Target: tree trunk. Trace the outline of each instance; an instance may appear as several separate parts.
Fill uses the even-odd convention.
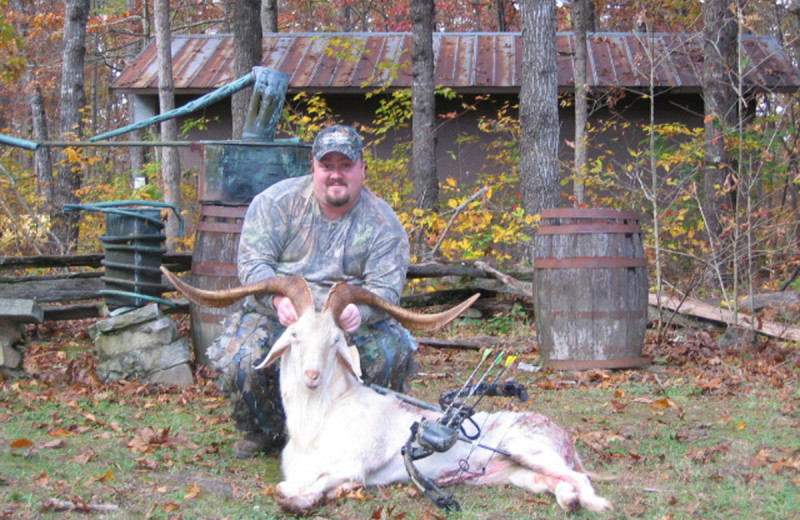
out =
[[[545,208],[558,207],[561,202],[558,150],[559,130],[556,47],[556,17],[555,0],[525,0],[522,4],[523,30],[523,56],[520,101],[520,181],[524,207],[527,213],[533,215]]]
[[[496,9],[497,13],[497,28],[498,32],[506,32],[505,11],[505,0],[495,0]]]
[[[129,163],[131,175],[131,183],[135,186],[136,178],[143,176],[143,171],[145,162],[146,150],[144,147],[134,146],[129,146],[128,151]],[[142,36],[137,47],[140,52],[145,47],[149,30],[149,22],[147,18],[147,2],[144,1],[142,17]],[[134,123],[136,118],[134,102],[135,96],[131,94],[127,95],[129,122]],[[135,130],[129,133],[130,140],[135,141],[143,140],[142,137],[143,132]],[[137,0],[128,0],[128,10],[135,10],[137,5]],[[131,60],[137,53],[131,56]],[[128,66],[132,62],[128,61]]]
[[[170,23],[169,19],[169,0],[154,0],[154,20],[158,58],[159,80],[159,103],[161,114],[175,109],[174,90],[174,83],[172,71]],[[180,212],[180,161],[177,148],[170,146],[161,147],[161,167],[165,202],[174,206]],[[176,251],[179,226],[179,221],[173,212],[168,211],[166,230],[167,240],[167,251],[172,252]],[[173,118],[161,122],[160,127],[162,141],[176,141],[178,137],[177,121]]]
[[[262,54],[262,31],[260,18],[261,6],[261,0],[235,0],[233,14],[234,54],[234,78],[239,78],[251,72],[254,66],[260,65]],[[251,87],[242,90],[232,95],[232,119],[233,123],[232,136],[234,140],[240,140],[241,138],[253,89]]]
[[[274,33],[279,32],[278,23],[278,9],[277,0],[262,0],[261,15],[261,19],[262,33]]]
[[[575,0],[573,7],[573,20],[575,44],[574,74],[575,122],[575,138],[574,173],[575,177],[573,193],[577,205],[583,204],[585,200],[585,181],[587,157],[588,139],[586,134],[588,119],[588,107],[587,98],[588,94],[587,73],[587,42],[589,18],[589,5],[592,0]]]
[[[432,209],[438,205],[438,181],[436,173],[435,150],[435,110],[433,41],[434,15],[435,9],[433,0],[411,0],[412,33],[412,112],[412,138],[413,144],[411,174],[417,206],[423,209]]]
[[[52,155],[50,147],[40,147],[35,154],[35,172],[38,180],[39,192],[44,198],[48,207],[53,207],[54,201],[54,185]],[[34,138],[39,142],[49,141],[49,135],[43,95],[40,85],[36,84],[32,86],[34,90],[30,97],[30,104],[32,113],[33,129]]]
[[[726,180],[731,178],[730,160],[726,151],[724,139],[735,123],[736,113],[736,103],[732,75],[736,69],[736,42],[737,30],[733,12],[729,9],[727,0],[706,0],[704,4],[704,58],[703,81],[705,108],[705,168],[703,204],[710,237],[713,241],[718,238],[722,230],[722,219],[723,207],[728,200],[726,192]]]
[[[81,111],[86,103],[84,87],[84,74],[86,30],[91,0],[68,0],[66,4],[63,40],[64,43],[60,98],[60,136],[63,141],[79,140],[83,134]],[[68,161],[66,155],[62,153],[60,159],[53,206],[51,210],[51,219],[54,235],[60,243],[57,248],[64,254],[77,246],[79,231],[78,224],[80,215],[76,212],[63,212],[63,204],[78,203],[77,192],[81,185],[81,169]]]
[[[49,141],[49,132],[44,99],[41,86],[33,72],[39,67],[29,60],[23,80],[30,90],[28,101],[31,112],[33,138],[38,142]],[[46,208],[54,208],[54,181],[52,155],[50,147],[41,147],[34,153],[34,170],[37,191],[44,199]],[[26,20],[35,13],[36,6],[19,0],[13,0],[12,5],[15,11],[24,15],[20,18],[19,31],[22,36],[27,38],[30,32],[30,27]]]
[[[735,186],[732,181],[735,177],[725,146],[725,135],[734,128],[737,115],[733,76],[736,70],[736,48],[737,29],[733,12],[729,9],[727,0],[707,0],[704,4],[704,54],[703,87],[705,106],[705,164],[703,194],[703,212],[706,218],[707,232],[717,254],[710,260],[721,272],[722,256],[719,240],[723,231],[725,211],[735,204]]]
[[[346,2],[342,2],[340,9],[341,30],[344,32],[351,32],[353,28],[352,6]]]

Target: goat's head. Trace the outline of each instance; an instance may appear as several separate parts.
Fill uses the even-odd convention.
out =
[[[321,312],[316,312],[312,292],[306,281],[299,277],[278,277],[266,279],[252,284],[225,290],[211,291],[194,288],[180,280],[163,266],[162,271],[173,286],[191,301],[201,306],[220,307],[227,306],[246,296],[267,292],[282,294],[291,300],[300,317],[279,338],[272,347],[266,357],[256,368],[264,368],[288,353],[297,357],[298,363],[291,363],[296,380],[302,380],[308,389],[314,389],[322,385],[326,377],[332,377],[330,368],[337,358],[348,371],[359,380],[361,375],[358,353],[347,345],[345,334],[336,321],[345,307],[351,303],[368,304],[384,311],[410,330],[425,331],[440,328],[459,316],[477,300],[479,293],[448,310],[434,314],[417,313],[393,304],[366,289],[341,282],[333,286],[329,292]]]
[[[263,361],[254,368],[259,369],[265,368],[280,358],[285,356],[289,362],[282,364],[282,377],[288,375],[292,381],[301,382],[311,391],[321,386],[329,386],[328,382],[337,372],[331,369],[338,359],[346,370],[359,379],[361,375],[358,354],[348,347],[344,332],[336,324],[331,313],[327,311],[317,313],[312,311],[302,313],[298,320],[287,328],[274,344]],[[291,375],[285,372],[291,370]]]

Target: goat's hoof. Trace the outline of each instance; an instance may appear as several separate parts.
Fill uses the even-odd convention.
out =
[[[315,503],[302,499],[305,497],[283,497],[278,495],[276,498],[279,505],[284,512],[298,516],[309,516],[314,510]]]
[[[558,483],[554,492],[558,504],[564,511],[571,512],[576,511],[580,506],[579,496],[576,490],[570,485],[563,481]]]
[[[592,511],[599,512],[613,509],[613,505],[606,499],[600,496],[596,496],[589,500],[582,500],[581,505],[587,509]]]
[[[276,487],[276,499],[279,505],[285,512],[300,516],[306,516],[311,514],[313,510],[320,502],[320,497],[312,494],[304,494],[294,486],[285,481],[280,483]]]

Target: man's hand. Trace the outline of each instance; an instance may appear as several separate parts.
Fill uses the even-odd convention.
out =
[[[287,327],[297,321],[298,317],[296,310],[294,306],[289,298],[281,295],[275,295],[272,302],[277,312],[277,314],[280,324]]]
[[[340,315],[338,320],[339,324],[345,332],[351,333],[355,331],[360,327],[362,318],[359,310],[356,305],[351,303],[346,306],[345,307]]]

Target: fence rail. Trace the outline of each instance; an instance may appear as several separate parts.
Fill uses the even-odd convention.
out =
[[[63,320],[99,317],[104,304],[98,291],[104,288],[102,260],[105,256],[101,253],[63,256],[47,255],[8,257],[0,257],[0,299],[33,299],[44,309],[44,320]],[[510,308],[511,303],[497,301],[496,297],[501,293],[508,293],[507,287],[495,279],[495,275],[482,268],[466,263],[427,263],[409,265],[407,277],[411,279],[452,277],[471,279],[469,285],[474,287],[404,295],[401,299],[401,305],[408,307],[421,307],[450,304],[464,299],[479,290],[483,296],[474,307],[480,310],[493,312]],[[162,256],[162,264],[175,273],[188,273],[191,269],[192,253],[167,253]],[[168,313],[186,313],[189,308],[187,300],[179,298],[173,300],[177,307],[164,310]],[[55,270],[47,274],[37,274],[42,269]]]
[[[10,257],[0,257],[0,299],[31,299],[39,303],[44,312],[44,320],[64,320],[100,317],[104,305],[99,291],[104,288],[102,262],[104,255],[100,253],[63,256],[45,255]],[[162,263],[171,270],[179,273],[189,271],[191,267],[191,253],[163,254]],[[188,312],[188,301],[177,299],[175,308],[164,310],[168,313]],[[42,269],[55,270],[55,273],[37,274],[36,270]]]

